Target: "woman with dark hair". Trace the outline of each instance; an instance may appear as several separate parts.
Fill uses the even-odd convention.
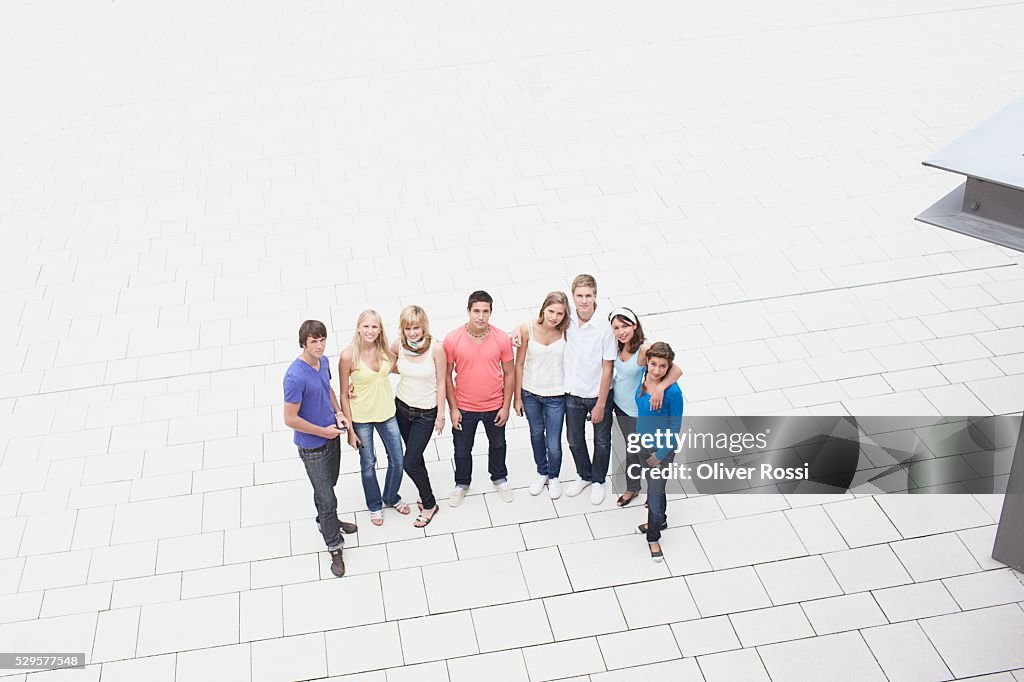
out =
[[[612,385],[612,408],[625,443],[636,432],[638,412],[635,397],[647,359],[647,352],[651,345],[647,343],[643,327],[636,313],[625,307],[618,307],[608,315],[618,347],[618,353],[614,360],[614,373]],[[625,457],[626,491],[616,500],[619,507],[626,506],[639,495],[641,488],[641,478],[629,473],[639,471],[639,467],[630,467],[631,464],[640,464],[638,455],[629,453],[627,448]],[[660,408],[665,390],[676,383],[683,372],[672,362],[667,374],[661,382],[651,390],[650,399],[651,407],[656,410]]]
[[[672,434],[678,436],[682,427],[684,400],[681,390],[674,382],[663,393],[663,401],[657,409],[652,406],[652,397],[655,389],[661,389],[676,355],[668,343],[658,342],[651,345],[646,354],[646,363],[641,372],[641,380],[636,390],[635,401],[638,412],[638,429],[641,434],[655,436],[654,442],[671,443],[674,439],[656,437]],[[646,536],[652,561],[660,562],[664,559],[660,543],[661,531],[667,528],[667,505],[666,486],[668,469],[673,465],[675,449],[666,443],[654,449],[650,449],[642,453],[644,467],[647,471],[658,470],[656,474],[649,475],[648,488],[648,521],[638,526],[638,530]]]

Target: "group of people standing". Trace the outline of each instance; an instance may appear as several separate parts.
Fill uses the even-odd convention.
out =
[[[683,404],[673,352],[666,342],[647,344],[639,317],[627,308],[615,308],[604,321],[596,318],[597,286],[594,277],[582,273],[571,282],[571,300],[562,291],[548,293],[536,318],[518,327],[511,335],[489,324],[494,299],[484,290],[471,293],[467,303],[467,322],[446,335],[440,345],[430,333],[428,314],[415,304],[401,311],[397,338],[390,345],[379,314],[369,309],[359,315],[352,343],[341,353],[338,368],[341,391],[334,393],[330,365],[324,354],[327,329],[320,321],[305,321],[298,332],[301,352],[284,376],[284,414],[313,488],[318,524],[332,558],[332,573],[344,575],[343,535],[358,531],[356,525],[338,520],[334,489],[339,475],[341,435],[359,452],[362,485],[371,523],[382,525],[385,505],[406,516],[412,510],[398,495],[403,471],[412,479],[420,496],[414,526],[425,528],[439,511],[423,457],[432,434],[444,431],[446,403],[454,444],[455,486],[448,498],[450,508],[461,505],[472,481],[472,451],[478,426],[482,423],[488,440],[488,474],[501,500],[512,503],[515,495],[507,480],[505,427],[512,409],[527,418],[537,475],[528,492],[560,498],[563,424],[578,477],[564,488],[570,498],[590,487],[590,501],[597,506],[604,501],[611,454],[612,418],[616,416],[624,437],[657,426],[680,430]],[[664,478],[648,478],[648,522],[638,528],[646,534],[653,560],[661,561],[660,532],[666,527]],[[663,450],[627,455],[627,461],[641,465],[626,470],[669,466],[674,452]],[[381,437],[388,463],[382,492],[377,479],[373,432]],[[641,477],[627,475],[627,489],[616,502],[625,507],[640,494]],[[593,457],[584,436],[587,420],[594,426]],[[394,391],[389,376],[399,375]]]

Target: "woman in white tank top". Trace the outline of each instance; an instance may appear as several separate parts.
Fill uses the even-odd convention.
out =
[[[555,291],[547,294],[536,320],[521,325],[517,333],[522,342],[516,353],[516,384],[514,396],[514,409],[520,417],[525,413],[529,424],[531,443],[538,475],[528,491],[533,495],[541,494],[546,484],[551,498],[556,499],[562,494],[558,478],[561,467],[561,439],[565,409],[565,401],[563,384],[564,376],[565,331],[569,323],[568,299],[564,293]]]

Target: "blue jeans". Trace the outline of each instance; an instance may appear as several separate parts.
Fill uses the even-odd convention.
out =
[[[594,425],[594,455],[592,463],[585,437],[586,416],[596,406],[597,398],[583,398],[566,393],[565,400],[565,418],[568,444],[575,462],[578,474],[581,480],[604,484],[609,467],[611,446],[611,399],[606,403],[604,418],[600,423]]]
[[[460,410],[462,417],[460,430],[452,429],[453,434],[456,486],[468,488],[471,483],[473,463],[472,458],[472,451],[478,424],[483,423],[488,440],[488,469],[491,481],[496,484],[507,480],[505,426],[497,427],[494,422],[499,410],[480,412]]]
[[[647,492],[648,516],[646,537],[648,543],[656,543],[660,541],[661,531],[667,528],[667,513],[666,478],[647,476]],[[675,453],[671,453],[659,464],[658,468],[665,469],[673,462]],[[646,458],[653,453],[648,451],[644,451],[640,454],[647,472],[650,468],[646,468]]]
[[[436,503],[425,464],[423,454],[431,438],[438,412],[437,407],[427,410],[411,407],[396,397],[396,417],[402,438],[405,443],[404,470],[414,482],[420,495],[420,499],[425,509],[434,509]]]
[[[334,488],[338,480],[340,468],[340,438],[334,438],[318,448],[308,449],[299,447],[298,452],[313,488],[315,507],[317,511],[317,522],[327,547],[331,551],[339,549],[343,546],[344,540],[340,532],[340,525],[337,513],[337,499]]]
[[[558,479],[562,460],[561,439],[565,409],[565,395],[540,396],[523,389],[521,393],[524,411],[529,425],[531,443],[538,474],[553,479]]]
[[[364,423],[353,423],[353,428],[360,441],[359,452],[362,484],[367,507],[371,511],[380,511],[384,505],[392,506],[400,502],[399,489],[402,481],[403,463],[403,452],[401,435],[396,418],[393,417],[384,422]],[[388,460],[383,497],[380,489],[375,470],[376,458],[374,451],[373,434],[374,428],[380,436],[384,444]]]

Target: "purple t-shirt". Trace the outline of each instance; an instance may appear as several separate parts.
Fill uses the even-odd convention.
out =
[[[298,415],[307,421],[318,426],[328,426],[337,423],[331,401],[330,390],[331,373],[329,363],[326,357],[321,357],[319,371],[315,370],[300,358],[296,358],[286,371],[283,382],[284,392],[284,401],[288,403],[300,403]],[[327,439],[295,430],[293,442],[301,448],[317,448],[326,443]]]

